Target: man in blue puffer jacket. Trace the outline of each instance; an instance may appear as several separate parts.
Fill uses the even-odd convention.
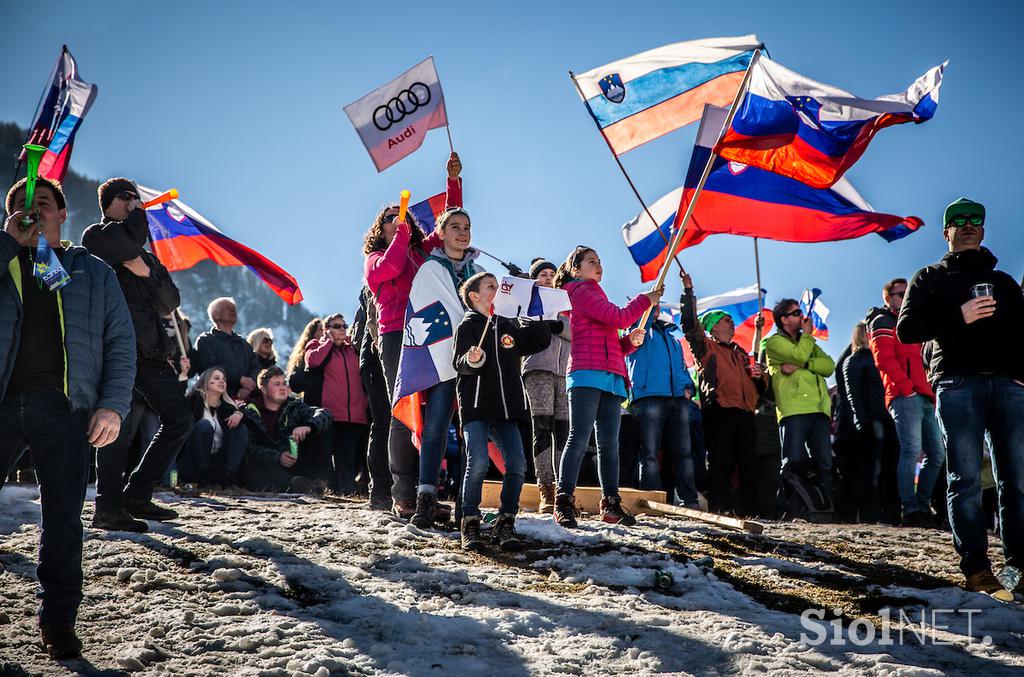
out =
[[[57,660],[79,657],[83,645],[73,630],[82,596],[82,511],[88,478],[89,444],[101,447],[114,441],[129,410],[136,367],[135,334],[127,306],[112,269],[82,248],[60,240],[60,229],[67,216],[65,198],[59,184],[40,177],[31,209],[25,210],[25,179],[16,183],[6,195],[5,210],[10,214],[0,235],[0,486],[27,446],[31,448],[40,488],[42,523],[38,578],[41,588],[40,631],[49,655]],[[36,261],[39,238],[44,238],[69,277],[67,284],[53,290],[36,275],[41,261]],[[27,211],[32,220],[26,229],[20,224]]]
[[[652,313],[646,326],[646,339],[638,349],[626,358],[631,386],[630,411],[636,422],[640,440],[639,471],[640,488],[646,490],[661,490],[661,476],[658,456],[662,449],[671,461],[674,477],[674,487],[677,498],[687,507],[698,508],[698,497],[695,485],[695,471],[691,448],[692,397],[697,389],[687,370],[680,341],[683,337],[682,331],[673,323],[655,317],[656,313]]]

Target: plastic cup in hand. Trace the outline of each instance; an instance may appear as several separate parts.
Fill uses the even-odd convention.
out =
[[[971,287],[971,293],[973,298],[984,297],[992,297],[994,288],[992,284],[988,283],[979,283]]]

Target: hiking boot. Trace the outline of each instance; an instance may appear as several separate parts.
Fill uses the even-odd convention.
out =
[[[376,511],[388,511],[393,507],[392,497],[385,495],[387,496],[370,496],[368,504],[368,509]]]
[[[578,527],[577,517],[574,498],[571,494],[557,494],[553,513],[554,521],[559,525],[565,528],[572,529]]]
[[[73,622],[62,621],[41,623],[40,628],[41,638],[47,653],[53,660],[70,660],[80,658],[83,646],[81,641],[76,634]]]
[[[601,512],[601,517],[604,522],[614,524],[620,524],[626,526],[632,526],[636,524],[636,520],[629,511],[622,507],[620,496],[603,497],[600,504]]]
[[[492,532],[491,541],[503,550],[510,551],[519,551],[522,547],[522,543],[515,530],[515,515],[506,513],[500,513],[496,521]]]
[[[434,512],[434,516],[433,517],[435,524],[445,524],[451,521],[451,517],[452,511],[450,506],[444,503],[437,502]]]
[[[159,521],[167,521],[177,519],[179,515],[175,510],[156,505],[151,499],[143,502],[138,501],[126,500],[125,511],[135,518]]]
[[[392,511],[396,517],[405,520],[409,520],[415,513],[416,507],[416,503],[415,499],[395,499],[392,506]]]
[[[538,513],[543,514],[553,514],[555,503],[556,490],[554,484],[539,484],[538,486],[540,499],[539,497]]]
[[[428,529],[433,526],[438,504],[436,494],[429,492],[421,492],[417,495],[415,507],[415,512],[410,520],[412,524],[421,529]]]
[[[901,522],[901,526],[909,528],[932,528],[934,525],[933,521],[928,514],[922,511],[915,511],[904,514],[903,518]]]
[[[979,592],[990,596],[999,601],[1013,601],[1013,593],[1005,589],[1002,584],[995,576],[990,568],[973,573],[966,577],[965,589],[972,592]]]
[[[482,550],[486,542],[480,533],[481,520],[480,516],[464,516],[462,520],[461,533],[461,546],[463,550],[477,551]]]
[[[101,529],[111,531],[124,531],[138,533],[144,533],[148,531],[148,526],[146,522],[141,520],[135,519],[123,509],[119,509],[112,511],[96,508],[91,524],[93,528]]]

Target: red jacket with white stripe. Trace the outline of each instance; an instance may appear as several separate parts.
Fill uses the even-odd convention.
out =
[[[935,402],[934,392],[927,378],[921,351],[921,344],[908,344],[900,342],[896,335],[896,326],[897,316],[886,308],[873,308],[866,318],[868,337],[871,351],[881,376],[885,390],[885,400],[888,407],[896,397],[905,397],[918,393]]]

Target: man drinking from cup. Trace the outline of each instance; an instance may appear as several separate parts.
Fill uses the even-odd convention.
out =
[[[948,506],[954,541],[968,590],[982,592],[1004,600],[1011,598],[1005,587],[1024,592],[1018,576],[1004,576],[1006,586],[994,576],[987,553],[987,532],[982,510],[980,475],[985,431],[991,432],[993,470],[998,479],[1000,532],[1008,572],[1024,568],[1024,294],[1013,278],[995,268],[998,259],[984,246],[985,206],[962,197],[945,208],[943,233],[950,251],[940,261],[917,272],[910,283],[897,321],[897,337],[904,343],[935,341],[930,364],[931,380],[936,392],[938,420],[947,449]]]

